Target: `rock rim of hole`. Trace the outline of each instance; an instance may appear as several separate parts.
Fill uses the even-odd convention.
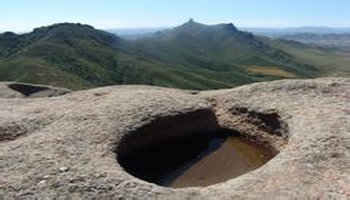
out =
[[[124,136],[118,146],[116,151],[118,163],[128,172],[132,175],[146,181],[164,186],[170,182],[169,175],[174,178],[174,172],[179,173],[179,168],[185,164],[199,159],[198,155],[203,155],[204,151],[211,151],[220,146],[209,148],[207,147],[212,141],[220,138],[235,137],[250,144],[256,143],[254,146],[270,158],[274,157],[278,153],[282,147],[277,141],[286,144],[287,138],[282,137],[281,133],[287,132],[287,126],[282,129],[280,117],[277,113],[262,114],[258,114],[247,109],[239,109],[235,112],[236,116],[229,116],[238,119],[246,119],[238,124],[230,124],[247,128],[240,129],[241,133],[229,129],[222,116],[217,117],[214,109],[207,109],[205,110],[198,110],[173,116],[167,116],[156,119],[150,123]],[[205,185],[211,185],[228,180],[239,174],[241,175],[253,170],[253,167],[248,167],[231,165],[236,171],[230,170],[231,175],[227,169],[226,180],[222,173],[226,169],[217,167],[221,164],[227,167],[230,162],[224,161],[222,157],[213,169],[211,167],[212,173],[210,177],[205,174],[196,177],[207,177],[213,181],[202,182]],[[182,186],[174,186],[178,188],[201,186],[200,182],[195,182],[192,177],[191,183],[187,183]],[[250,159],[249,156],[244,158],[235,157],[237,162],[241,162],[246,163],[245,159]],[[216,173],[218,177],[213,179],[215,169],[223,171]],[[206,174],[206,170],[203,171],[203,165],[199,171]],[[230,153],[239,153],[234,151],[230,151]],[[231,158],[227,155],[227,159]]]
[[[188,198],[209,199],[228,199],[263,198],[285,199],[322,198],[345,199],[349,196],[348,184],[349,148],[349,128],[348,118],[350,78],[324,78],[311,80],[286,80],[252,84],[230,89],[194,93],[189,91],[147,86],[113,86],[75,92],[53,98],[5,98],[0,95],[0,138],[12,131],[22,130],[23,136],[0,141],[0,159],[6,162],[0,162],[0,195],[6,199],[17,198],[80,198],[84,199],[111,198],[183,199]],[[150,123],[158,118],[192,112],[198,110],[214,110],[222,126],[242,132],[251,131],[259,136],[260,129],[255,129],[248,124],[255,122],[253,116],[261,114],[268,116],[276,112],[283,123],[280,134],[289,140],[287,144],[277,142],[275,147],[279,146],[280,153],[263,167],[235,179],[203,188],[193,188],[175,189],[158,186],[138,179],[128,174],[118,165],[114,151],[124,136]],[[38,185],[44,175],[51,176],[39,189]],[[68,173],[60,173],[56,170],[63,166],[69,166]],[[242,111],[243,107],[248,115],[237,115],[237,110]]]

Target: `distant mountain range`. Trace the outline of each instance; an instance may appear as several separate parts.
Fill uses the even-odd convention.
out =
[[[327,49],[315,48],[310,46],[284,40],[274,40],[238,30],[233,24],[220,24],[210,26],[190,21],[181,26],[154,33],[147,33],[147,37],[140,37],[133,40],[127,40],[105,31],[95,29],[88,25],[64,23],[38,28],[29,33],[19,35],[9,32],[0,34],[0,81],[20,81],[34,83],[47,84],[75,89],[79,89],[114,84],[142,84],[191,89],[208,89],[232,87],[248,83],[286,78],[303,78],[316,77],[331,74],[348,74],[347,61],[342,53]],[[332,58],[332,68],[328,68],[327,58]]]
[[[305,34],[350,34],[350,27],[339,28],[327,27],[317,27],[309,26],[307,27],[303,27],[281,28],[267,28],[243,27],[239,27],[240,30],[250,32],[256,35],[259,35],[273,37],[278,37],[286,35]],[[147,35],[153,34],[158,31],[164,30],[170,28],[162,27],[156,27],[152,28],[128,28],[110,29],[105,31],[116,34],[122,37],[133,38],[141,37]]]
[[[243,30],[251,32],[257,35],[260,35],[272,37],[277,37],[285,35],[304,34],[350,34],[350,27],[346,28],[341,28],[321,27],[315,27],[309,26],[311,27],[305,27],[285,28],[240,28]]]
[[[319,27],[299,27],[297,28],[241,28],[241,30],[253,33],[253,34],[257,35],[289,40],[301,42],[307,44],[312,44],[320,46],[331,47],[350,48],[350,42],[349,38],[350,34],[350,28],[341,28]],[[116,29],[111,29],[107,31],[118,35],[123,38],[129,40],[134,40],[145,37],[151,36],[158,31],[162,31],[170,28],[157,27],[159,28],[138,28]]]
[[[350,49],[350,28],[340,28],[318,27],[301,27],[299,28],[287,28],[277,29],[253,28],[249,28],[243,29],[252,32],[255,34],[260,35],[276,38],[290,40],[300,42],[307,44],[311,44],[326,47],[333,47]]]
[[[301,34],[283,35],[278,37],[278,38],[295,41],[301,42],[307,44],[312,44],[320,46],[330,47],[343,48],[350,49],[350,34],[310,34],[304,33],[306,34]]]

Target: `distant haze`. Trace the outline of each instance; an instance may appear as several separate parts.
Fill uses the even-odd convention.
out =
[[[251,32],[257,35],[260,35],[272,37],[277,37],[286,35],[299,34],[306,34],[304,33],[313,34],[350,34],[350,28],[342,28],[320,27],[304,27],[282,28],[273,28],[241,27],[237,27],[241,30]],[[106,31],[125,37],[129,39],[137,39],[135,38],[146,36],[165,29],[171,28],[173,27],[154,27],[152,28],[122,28],[110,29],[106,30]]]
[[[107,29],[106,31],[117,34],[117,35],[124,36],[142,35],[147,34],[152,34],[158,31],[163,30],[168,28],[166,27],[156,27],[152,28],[125,28]]]
[[[349,34],[350,32],[350,28],[341,28],[321,27],[313,27],[309,26],[311,27],[304,27],[284,28],[246,28],[242,27],[241,30],[243,30],[251,32],[258,35],[263,35],[272,37],[276,37],[284,35],[297,34],[306,34],[304,33],[313,34]]]

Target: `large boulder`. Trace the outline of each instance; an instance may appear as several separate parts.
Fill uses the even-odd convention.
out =
[[[311,80],[287,80],[253,84],[232,89],[202,92],[186,91],[147,86],[113,86],[68,93],[64,95],[48,98],[8,98],[19,96],[6,89],[0,89],[0,198],[9,199],[67,199],[184,199],[188,198],[203,199],[244,199],[248,198],[267,199],[349,199],[349,174],[350,164],[349,151],[350,147],[349,100],[350,79],[340,78],[326,78]],[[262,167],[237,178],[206,187],[196,187],[177,189],[164,187],[141,180],[127,173],[118,163],[118,150],[125,138],[134,133],[143,134],[144,127],[155,126],[149,130],[166,129],[170,119],[176,119],[176,124],[172,123],[172,135],[166,136],[161,133],[149,135],[148,139],[163,137],[168,139],[174,137],[187,129],[199,130],[213,128],[207,124],[213,116],[218,126],[235,130],[257,142],[269,145],[280,153]]]

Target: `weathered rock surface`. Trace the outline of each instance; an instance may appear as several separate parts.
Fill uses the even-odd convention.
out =
[[[198,93],[173,89],[145,86],[116,86],[69,93],[65,92],[54,94],[66,94],[61,96],[41,93],[40,98],[16,98],[26,97],[0,84],[0,199],[51,199],[55,198],[62,199],[128,199],[132,198],[143,199],[244,199],[248,198],[265,199],[350,199],[350,159],[349,155],[350,145],[349,101],[350,97],[350,79],[336,78],[310,80],[286,80],[249,85],[227,90],[210,91]],[[199,111],[213,111],[220,126],[236,130],[260,142],[271,145],[280,153],[263,167],[239,177],[225,182],[205,187],[177,189],[163,187],[140,180],[130,175],[118,164],[116,151],[123,137],[159,119]],[[48,98],[44,95],[57,97]]]

